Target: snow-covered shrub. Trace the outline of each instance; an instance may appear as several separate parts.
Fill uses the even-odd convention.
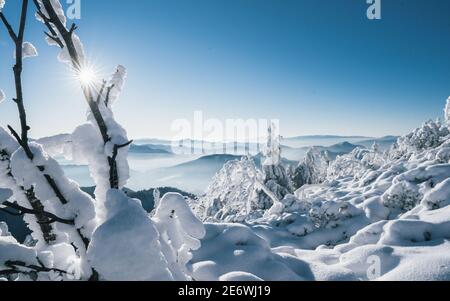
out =
[[[426,193],[421,203],[426,206],[428,209],[433,210],[445,207],[450,205],[450,177],[437,185],[432,189]]]
[[[414,208],[420,201],[422,197],[418,186],[410,182],[402,181],[393,185],[384,193],[383,197],[383,203],[386,207],[396,209],[403,211],[408,211]]]
[[[221,170],[215,175],[204,196],[201,197],[194,211],[201,220],[220,220],[237,221],[244,220],[249,213],[250,204],[256,197],[256,177],[262,178],[257,173],[256,168],[252,159],[248,157],[244,157],[240,160],[235,160],[227,162]]]
[[[303,161],[296,167],[293,173],[293,182],[296,189],[300,188],[304,185],[313,184],[318,184],[322,183],[326,180],[327,174],[327,170],[331,161],[331,160],[326,152],[323,152],[313,147],[307,152],[305,157]]]
[[[360,177],[362,173],[366,171],[368,167],[363,160],[370,152],[370,150],[358,148],[355,148],[351,153],[340,156],[337,157],[335,161],[331,162],[328,168],[327,173],[327,179],[332,180],[338,179],[344,177]]]
[[[313,224],[318,228],[334,228],[339,226],[339,222],[346,219],[351,218],[357,215],[361,214],[361,211],[350,204],[345,202],[326,201],[324,202],[315,202],[309,212],[309,217]]]
[[[153,219],[159,232],[162,251],[169,265],[169,269],[176,280],[191,280],[191,272],[187,270],[186,264],[192,259],[192,251],[199,249],[201,245],[200,241],[205,235],[205,231],[203,223],[197,219],[189,207],[183,196],[177,193],[168,193],[164,195],[155,211]]]
[[[450,134],[449,128],[445,126],[439,121],[429,121],[425,123],[419,128],[415,129],[414,131],[409,134],[399,138],[396,147],[391,150],[391,157],[395,158],[407,154],[414,153],[423,151],[431,148],[435,148],[439,146],[446,140]]]

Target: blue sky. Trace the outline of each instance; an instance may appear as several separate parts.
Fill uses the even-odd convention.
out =
[[[426,120],[442,116],[445,100],[450,94],[450,0],[382,0],[382,20],[370,21],[366,18],[366,0],[94,0],[82,0],[82,18],[78,22],[80,36],[90,57],[106,76],[118,63],[128,67],[129,74],[124,93],[115,108],[117,118],[128,130],[130,137],[152,137],[169,138],[174,134],[170,128],[173,120],[180,118],[193,119],[195,110],[202,110],[207,118],[265,118],[280,119],[282,135],[332,134],[377,136],[406,133]],[[38,137],[71,131],[85,120],[86,105],[79,89],[64,65],[56,61],[57,49],[48,47],[42,39],[43,25],[30,18],[26,38],[38,48],[39,57],[26,60],[24,76],[25,99],[33,136]],[[4,30],[0,27],[0,88],[6,92],[9,100],[0,104],[0,123],[17,125],[17,116],[14,105],[9,99],[13,96],[12,71],[12,46]],[[13,24],[17,18],[18,1],[9,1],[4,11]]]

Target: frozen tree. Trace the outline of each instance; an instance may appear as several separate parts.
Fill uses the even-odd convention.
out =
[[[300,188],[304,185],[317,184],[323,183],[326,179],[327,174],[327,170],[329,166],[331,160],[326,152],[323,152],[318,149],[314,147],[309,149],[303,161],[294,169],[293,173],[292,178],[295,188]]]
[[[262,171],[257,168],[252,158],[248,156],[244,157],[240,160],[234,160],[226,163],[222,169],[216,174],[206,193],[195,206],[196,213],[202,220],[211,221],[241,222],[250,219],[255,219],[263,216],[267,210],[283,207],[281,201],[285,196],[293,192],[293,187],[287,169],[282,165],[281,154],[280,137],[275,134],[276,130],[272,124],[268,130],[268,136],[267,143],[262,160]]]
[[[437,147],[447,140],[448,135],[450,135],[450,131],[448,127],[443,125],[440,121],[432,121],[430,120],[409,134],[399,138],[398,141],[398,146],[396,150],[396,154],[391,151],[391,156],[400,156],[404,154],[409,154],[423,151],[428,149]]]
[[[330,164],[327,171],[327,180],[333,180],[338,179],[344,177],[355,177],[357,178],[361,176],[363,172],[367,169],[363,161],[367,154],[371,153],[371,150],[363,149],[358,147],[348,154],[343,155],[339,156],[333,161]]]
[[[6,267],[4,274],[19,274],[26,276],[33,272],[32,280],[39,280],[42,275],[55,280],[75,279],[106,280],[150,280],[191,279],[186,265],[190,258],[190,251],[199,247],[204,231],[203,226],[190,211],[185,199],[169,195],[157,205],[154,220],[149,217],[138,200],[131,199],[121,190],[128,178],[127,150],[130,143],[124,130],[115,120],[111,109],[122,90],[127,73],[123,66],[118,66],[110,78],[99,83],[87,78],[88,66],[81,41],[75,33],[76,25],[67,28],[63,8],[58,0],[34,0],[37,11],[37,18],[47,26],[47,42],[62,49],[58,57],[60,61],[69,64],[80,79],[82,90],[89,106],[87,123],[77,128],[71,137],[71,155],[74,159],[88,164],[96,184],[96,202],[81,191],[77,184],[67,179],[57,162],[46,153],[42,146],[28,140],[28,127],[22,91],[22,59],[38,53],[32,45],[23,42],[28,4],[28,0],[23,0],[20,28],[17,35],[1,12],[1,18],[16,46],[14,71],[17,96],[14,100],[18,107],[21,124],[20,134],[9,126],[12,136],[0,129],[0,184],[12,192],[8,200],[2,200],[0,209],[9,213],[23,215],[33,233],[34,243],[30,248],[34,253],[26,260],[0,262],[0,268]]]
[[[257,181],[262,182],[263,178],[262,173],[257,171],[257,169],[252,158],[248,157],[244,157],[240,160],[234,160],[227,162],[219,172],[215,175],[204,196],[200,198],[199,202],[195,205],[195,212],[202,220],[211,221],[233,221],[233,222],[245,220],[247,216],[251,211],[252,203],[257,201],[257,193],[256,191]]]
[[[37,243],[36,247],[40,250],[52,250],[59,246],[65,245],[67,260],[72,256],[75,261],[79,262],[80,277],[88,278],[95,274],[90,268],[85,256],[90,237],[95,226],[94,222],[95,214],[93,201],[88,195],[81,191],[77,184],[67,179],[56,161],[46,154],[40,145],[30,142],[28,135],[30,128],[27,122],[27,117],[22,89],[22,80],[23,58],[32,55],[35,48],[24,42],[24,38],[27,15],[28,0],[23,0],[18,32],[16,33],[1,11],[0,16],[15,46],[15,64],[13,69],[16,89],[16,96],[14,100],[18,109],[21,129],[20,134],[8,125],[12,138],[1,128],[1,181],[7,184],[13,192],[13,202],[7,201],[2,203],[3,206],[19,215],[27,215],[26,219]],[[66,262],[66,267],[74,262]]]
[[[254,209],[261,210],[268,209],[280,200],[293,191],[292,183],[286,168],[282,163],[280,137],[276,128],[273,124],[268,127],[268,136],[266,146],[264,152],[264,157],[262,162],[263,180],[263,185],[258,190],[258,201],[254,205]],[[277,201],[273,202],[275,198]]]

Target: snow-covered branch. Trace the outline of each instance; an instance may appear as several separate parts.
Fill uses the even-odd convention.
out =
[[[128,177],[128,172],[121,168],[126,164],[119,162],[122,158],[118,154],[120,150],[125,153],[124,149],[131,143],[127,138],[125,132],[115,121],[111,110],[110,109],[110,104],[121,91],[126,73],[123,67],[119,66],[108,85],[106,95],[103,97],[106,82],[103,82],[99,91],[88,84],[81,84],[84,95],[90,110],[90,118],[100,134],[104,149],[112,149],[109,153],[104,152],[107,156],[107,163],[109,166],[109,185],[96,192],[104,199],[107,189],[111,188],[116,189],[121,188]],[[75,33],[77,26],[73,23],[69,29],[66,23],[66,17],[59,1],[41,0],[33,0],[37,10],[37,18],[45,24],[48,30],[46,34],[47,40],[50,45],[56,45],[63,49],[59,59],[70,64],[77,75],[82,74],[88,66],[84,53],[83,46],[79,38]],[[98,188],[102,187],[101,183],[96,183]],[[97,171],[91,169],[91,173],[95,174]],[[103,102],[99,101],[104,98]]]

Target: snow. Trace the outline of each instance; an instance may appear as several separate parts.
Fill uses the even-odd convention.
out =
[[[4,92],[2,92],[4,91],[0,89],[0,103],[3,102],[6,97]]]
[[[235,272],[231,272],[221,276],[220,278],[219,276],[219,281],[235,281],[233,282],[240,281],[263,281],[262,279],[252,274],[244,272],[236,271]]]
[[[32,161],[29,160],[24,150],[20,149],[15,152],[11,158],[11,171],[19,186],[29,189],[33,187],[37,198],[41,200],[45,200],[44,206],[48,206],[50,212],[54,212],[60,217],[68,219],[74,219],[76,228],[81,230],[88,238],[91,234],[94,226],[90,223],[95,217],[95,213],[94,202],[86,193],[82,192],[76,183],[66,178],[63,171],[57,162],[46,154],[40,145],[34,143],[30,143],[30,147],[34,157]],[[49,175],[56,183],[64,197],[69,200],[67,204],[61,204],[60,201],[45,179],[44,175]],[[44,172],[39,170],[37,166],[44,167]]]
[[[123,192],[116,190],[109,190],[107,193],[107,200],[105,204],[107,212],[106,221],[96,229],[87,253],[90,263],[100,275],[101,279],[110,281],[127,280],[141,281],[148,280],[172,280],[173,276],[169,270],[167,261],[162,253],[158,230],[141,205],[139,200],[128,198]]]
[[[24,42],[23,45],[23,58],[34,57],[38,56],[38,52],[34,45],[29,42]]]
[[[106,126],[108,139],[104,139],[91,110],[87,114],[87,122],[76,128],[73,134],[61,137],[56,145],[45,139],[29,143],[30,156],[6,130],[0,127],[0,206],[7,199],[29,210],[38,204],[40,213],[58,216],[67,222],[55,221],[49,224],[52,240],[44,239],[45,231],[37,220],[38,214],[26,214],[23,218],[33,235],[22,245],[13,237],[5,223],[0,223],[0,280],[88,280],[95,269],[101,281],[126,280],[140,281],[153,280],[234,281],[289,280],[450,280],[450,97],[445,108],[445,122],[429,121],[401,138],[388,150],[382,152],[376,143],[369,149],[357,147],[347,154],[334,157],[327,151],[312,147],[297,167],[283,164],[281,140],[274,125],[269,126],[267,144],[259,167],[251,156],[226,163],[213,179],[206,193],[197,200],[187,199],[175,192],[160,196],[158,189],[154,193],[156,209],[149,215],[139,200],[128,197],[123,190],[129,177],[128,147],[117,148],[129,142],[126,131],[115,119],[112,109],[122,92],[127,74],[125,67],[119,65],[105,84],[110,96],[101,95],[98,108]],[[48,153],[63,153],[79,164],[87,164],[96,185],[95,200],[81,190],[78,184],[67,178],[59,165]],[[82,68],[88,65],[81,40],[74,32],[72,38]],[[118,188],[111,190],[110,174],[112,157],[117,162]],[[64,10],[59,0],[50,0],[60,21],[66,26]],[[38,56],[37,49],[26,41],[23,45],[23,57]],[[61,62],[73,64],[65,46],[57,57]],[[45,272],[33,272],[31,266],[39,266],[49,270]],[[29,267],[13,266],[10,261],[18,261]],[[37,0],[43,14],[47,14],[41,0]],[[17,273],[4,275],[7,269],[14,269]],[[0,10],[6,1],[0,0]],[[0,91],[0,101],[6,96]]]
[[[5,0],[0,0],[0,11],[3,9],[5,4]]]
[[[201,246],[200,240],[205,236],[205,229],[203,224],[192,212],[183,196],[177,193],[166,193],[160,201],[153,218],[159,233],[163,252],[169,264],[169,267],[173,275],[179,280],[185,280],[190,279],[190,272],[186,268],[186,264],[192,259],[192,255],[191,251],[198,250]]]
[[[283,258],[276,254],[272,253],[269,244],[264,239],[257,235],[249,228],[243,225],[237,224],[205,224],[207,232],[206,236],[202,241],[202,248],[194,252],[194,257],[192,261],[193,274],[193,278],[199,281],[217,281],[221,277],[227,279],[227,274],[238,271],[247,273],[247,279],[251,273],[251,279],[257,278],[267,280],[301,280],[302,278],[291,270],[284,262]]]
[[[267,261],[255,263],[260,256],[285,264],[284,279],[325,280],[448,280],[450,275],[449,249],[450,237],[450,158],[449,154],[450,134],[447,127],[438,121],[430,121],[400,139],[389,151],[381,154],[375,146],[371,150],[357,149],[328,163],[318,152],[304,161],[301,171],[308,170],[311,177],[319,176],[321,180],[303,182],[298,190],[285,196],[279,203],[275,203],[261,216],[245,215],[244,206],[252,190],[239,199],[233,195],[246,190],[237,183],[245,183],[249,181],[242,163],[236,162],[225,166],[214,179],[215,194],[207,193],[204,200],[193,205],[203,214],[203,218],[216,224],[206,224],[207,233],[199,250],[194,252],[193,263],[194,279],[227,280],[229,276],[244,273],[244,279],[256,277],[265,280],[274,280],[272,274],[264,274],[270,265]],[[239,214],[239,219],[230,218],[230,214]],[[229,221],[240,222],[246,225],[225,223]],[[229,212],[225,216],[216,212]],[[309,168],[312,166],[324,166],[320,168]],[[230,185],[229,178],[236,184]],[[208,210],[202,210],[206,203]]]

